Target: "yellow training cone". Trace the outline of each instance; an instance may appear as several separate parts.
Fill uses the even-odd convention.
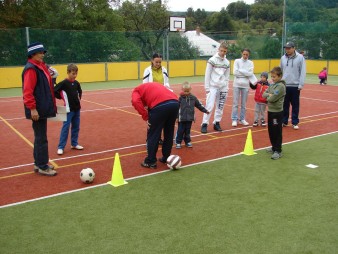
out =
[[[118,152],[115,155],[113,168],[112,173],[112,180],[107,183],[113,186],[116,187],[129,183],[124,180],[122,170],[120,161]]]
[[[243,152],[242,153],[242,154],[247,155],[252,155],[257,154],[254,151],[252,138],[251,129],[249,129],[246,141],[245,147]]]

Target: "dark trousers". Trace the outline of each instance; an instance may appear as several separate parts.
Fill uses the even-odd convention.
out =
[[[183,121],[178,123],[178,129],[176,135],[176,144],[181,144],[182,142],[183,139],[185,143],[186,144],[191,142],[191,137],[190,135],[191,131],[192,121]]]
[[[320,84],[326,84],[326,78],[321,78],[320,80]]]
[[[172,148],[173,142],[175,123],[177,116],[179,108],[178,101],[174,100],[170,100],[172,101],[167,101],[158,105],[149,111],[149,117],[148,121],[150,125],[147,134],[147,156],[145,159],[145,163],[152,164],[157,162],[156,155],[158,149],[158,142],[160,138],[162,129],[164,134],[162,148],[162,155],[165,160],[170,156]]]
[[[48,150],[47,129],[47,119],[40,119],[37,121],[32,121],[32,125],[34,132],[34,146],[33,153],[34,161],[35,165],[42,169],[46,169],[48,168],[49,156]]]
[[[292,107],[292,118],[291,116],[292,121],[292,125],[298,125],[299,121],[299,117],[300,97],[300,89],[299,91],[297,87],[286,87],[286,95],[284,99],[283,112],[284,112],[283,117],[283,123],[286,124],[288,123],[290,107],[290,103]]]
[[[282,152],[282,129],[283,111],[279,112],[268,112],[268,130],[269,136],[273,151]]]

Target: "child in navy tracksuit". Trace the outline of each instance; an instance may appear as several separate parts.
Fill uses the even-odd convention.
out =
[[[267,99],[262,96],[265,91],[269,86],[269,84],[267,80],[268,78],[268,73],[266,72],[262,72],[261,75],[261,80],[256,83],[257,84],[251,84],[250,82],[250,87],[255,90],[255,94],[254,99],[256,103],[255,104],[255,110],[253,127],[257,127],[259,123],[259,119],[261,122],[261,126],[265,127],[266,125],[265,117],[267,105]]]
[[[191,130],[192,122],[195,121],[194,108],[198,108],[203,113],[209,114],[208,110],[204,108],[200,102],[191,92],[191,85],[187,82],[182,83],[182,93],[180,94],[179,101],[180,108],[178,118],[178,129],[176,135],[176,148],[181,148],[181,144],[184,139],[184,141],[186,146],[190,148],[192,147],[190,134]]]

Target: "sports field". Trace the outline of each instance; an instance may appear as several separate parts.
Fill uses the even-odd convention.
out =
[[[269,145],[267,127],[231,127],[230,117],[232,94],[230,89],[222,122],[223,132],[215,133],[209,126],[209,133],[205,135],[200,134],[201,113],[197,112],[197,119],[193,127],[193,148],[173,149],[173,154],[181,155],[184,167],[177,171],[168,171],[166,166],[160,164],[157,170],[141,168],[140,163],[146,155],[145,141],[146,125],[130,104],[130,94],[137,81],[127,82],[118,82],[107,88],[107,84],[83,84],[84,93],[82,103],[80,142],[86,149],[82,151],[65,150],[65,154],[60,157],[56,153],[61,123],[49,122],[49,145],[51,161],[58,167],[59,176],[49,178],[34,174],[32,170],[32,143],[33,135],[30,122],[23,118],[22,96],[1,96],[19,92],[15,89],[1,94],[0,103],[1,148],[0,175],[0,218],[2,237],[0,241],[0,253],[259,253],[338,253],[337,184],[338,173],[335,164],[338,153],[335,147],[338,140],[338,86],[332,81],[332,85],[318,86],[316,77],[308,77],[307,84],[301,95],[300,131],[287,127],[283,129],[284,145],[282,158],[277,161],[272,161],[263,149]],[[119,153],[124,177],[128,184],[115,188],[106,184],[111,178],[115,153]],[[85,167],[92,167],[96,173],[94,184],[86,185],[79,180],[79,171]],[[204,102],[205,97],[201,77],[184,79],[193,83],[193,93]],[[252,156],[242,155],[249,128],[252,132],[252,141],[257,154]],[[254,103],[252,90],[248,100],[247,120],[252,124]],[[172,79],[171,83],[175,93],[179,94],[181,79]]]

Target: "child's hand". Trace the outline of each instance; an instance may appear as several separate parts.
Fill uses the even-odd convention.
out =
[[[210,114],[209,110],[208,112],[207,110],[206,114]]]

